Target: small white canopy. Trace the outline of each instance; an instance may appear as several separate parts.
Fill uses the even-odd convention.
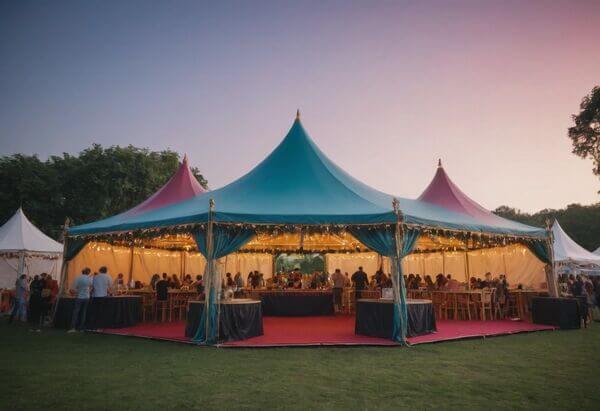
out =
[[[54,278],[60,280],[62,261],[61,255],[63,250],[63,245],[47,236],[31,223],[20,208],[16,212],[0,229],[0,288],[14,288],[15,280],[21,274],[33,275],[45,272],[49,274]]]
[[[567,235],[559,224],[557,220],[555,220],[552,229],[554,240],[554,258],[556,262],[573,262],[579,264],[596,264],[600,265],[600,256],[589,251],[579,245]]]
[[[0,228],[0,253],[7,252],[17,252],[24,251],[40,253],[62,253],[63,249],[63,245],[44,234],[28,220],[20,207],[15,214]]]

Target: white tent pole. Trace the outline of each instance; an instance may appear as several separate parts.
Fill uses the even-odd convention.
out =
[[[17,279],[22,275],[24,270],[25,264],[25,251],[23,250],[21,250],[19,254],[19,259],[17,271]]]

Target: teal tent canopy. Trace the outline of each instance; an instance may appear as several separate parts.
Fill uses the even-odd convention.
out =
[[[218,223],[325,225],[330,224],[354,225],[373,224],[394,224],[397,218],[392,205],[394,196],[378,191],[355,179],[331,161],[316,145],[306,132],[299,119],[296,119],[288,133],[276,149],[251,171],[237,180],[221,188],[179,203],[136,215],[125,213],[103,220],[74,227],[69,230],[69,236],[88,235],[202,223],[207,221],[210,208],[210,199],[214,199],[213,222]],[[404,217],[404,223],[420,225],[436,228],[543,238],[547,235],[543,229],[528,226],[499,218],[497,223],[491,223],[423,201],[395,197],[400,200],[400,208]]]

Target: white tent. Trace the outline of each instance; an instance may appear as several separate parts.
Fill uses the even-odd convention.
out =
[[[600,247],[598,247],[594,252],[594,254],[599,255],[600,257]]]
[[[554,258],[557,263],[574,263],[580,265],[584,265],[593,264],[600,265],[600,256],[589,251],[579,245],[567,235],[559,224],[557,220],[555,220],[552,229],[554,240]]]
[[[20,208],[0,229],[0,288],[13,288],[17,277],[23,273],[31,276],[45,272],[51,275],[54,279],[59,280],[62,257],[63,245],[47,236],[31,223]]]

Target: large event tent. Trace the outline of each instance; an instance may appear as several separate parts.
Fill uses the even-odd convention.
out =
[[[551,257],[548,248],[548,236],[543,229],[523,225],[506,220],[485,221],[423,201],[397,198],[373,189],[352,177],[326,157],[306,133],[298,117],[285,138],[270,155],[246,175],[224,187],[169,206],[160,208],[138,215],[123,214],[100,221],[71,228],[68,233],[66,260],[71,260],[88,241],[132,240],[138,238],[160,238],[164,236],[185,235],[192,237],[198,249],[206,258],[205,285],[207,290],[206,307],[197,340],[212,344],[216,338],[218,308],[221,282],[216,268],[217,260],[241,249],[257,238],[271,239],[291,233],[299,234],[301,249],[303,239],[312,235],[355,239],[371,250],[391,260],[395,307],[394,336],[399,341],[405,341],[406,329],[406,299],[401,267],[402,258],[411,253],[422,238],[434,245],[439,241],[463,241],[472,247],[519,242],[526,245],[542,260],[550,263]]]
[[[422,273],[428,271],[428,267],[435,267],[436,272],[460,274],[464,272],[467,282],[470,276],[483,277],[486,272],[505,274],[509,284],[515,286],[519,285],[530,288],[546,288],[548,279],[546,277],[545,264],[541,261],[524,245],[518,244],[497,245],[493,247],[478,247],[470,250],[464,242],[460,248],[450,246],[424,253],[415,253],[405,259],[407,263],[409,272]],[[437,169],[433,178],[430,183],[418,198],[418,200],[439,206],[471,217],[483,223],[517,229],[527,227],[522,224],[505,219],[489,211],[466,195],[450,178],[439,160]]]
[[[55,278],[59,277],[62,260],[61,256],[63,249],[63,245],[47,236],[30,222],[20,207],[15,213],[0,229],[0,288],[14,288],[16,278],[22,274],[34,275],[46,272]]]
[[[600,256],[589,251],[577,244],[561,227],[556,219],[552,227],[553,241],[554,259],[556,263],[572,263],[578,265],[585,265],[594,264],[600,266]]]

